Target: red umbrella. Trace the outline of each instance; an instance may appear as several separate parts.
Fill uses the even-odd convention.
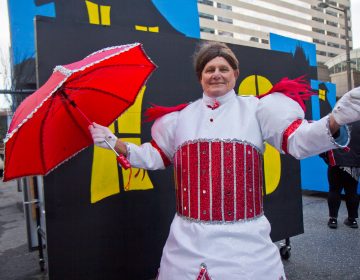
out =
[[[156,67],[144,51],[141,44],[135,43],[113,47],[106,48],[91,54],[82,60],[66,65],[55,67],[53,73],[44,85],[21,103],[14,115],[5,140],[5,165],[3,182],[20,177],[34,175],[45,175],[69,158],[93,143],[88,127],[93,121],[107,127],[122,113],[133,104],[139,91]]]

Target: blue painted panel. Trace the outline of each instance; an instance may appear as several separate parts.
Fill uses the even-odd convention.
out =
[[[153,3],[160,12],[174,28],[183,33],[189,37],[196,38],[200,38],[200,31],[199,18],[197,4],[197,0],[171,0],[173,1],[165,0],[152,0]]]
[[[52,17],[55,17],[55,7],[53,3],[48,4],[37,7],[32,0],[8,0],[9,12],[10,27],[11,37],[11,43],[13,51],[13,63],[17,64],[21,63],[24,59],[30,58],[34,58],[35,54],[34,29],[34,19],[35,15],[40,15]]]
[[[301,167],[301,181],[302,189],[327,192],[328,190],[327,170],[327,166],[325,162],[318,156],[314,156],[300,161]],[[328,102],[331,108],[335,105],[336,99],[336,85],[332,83],[315,80],[311,80],[311,86],[313,90],[317,91],[321,88],[326,88],[325,97],[325,101]],[[319,95],[315,95],[311,97],[312,120],[318,120],[322,117],[320,111],[320,102],[324,102],[319,99]]]
[[[291,38],[278,35],[279,34],[270,33],[270,45],[272,50],[282,51],[285,52],[294,54],[297,47],[299,47],[299,46],[303,49],[306,56],[309,61],[309,65],[312,66],[317,66],[316,55],[316,45],[313,43],[311,43]]]

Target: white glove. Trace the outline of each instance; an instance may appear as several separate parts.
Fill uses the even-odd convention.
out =
[[[112,133],[108,127],[102,126],[94,122],[92,126],[90,124],[89,129],[95,145],[103,148],[110,149],[110,147],[106,144],[105,139],[106,139],[109,144],[114,148],[117,140],[117,137]]]
[[[357,87],[348,92],[336,103],[334,108],[332,112],[332,114],[336,122],[340,125],[348,124],[356,121],[360,120],[360,87]]]

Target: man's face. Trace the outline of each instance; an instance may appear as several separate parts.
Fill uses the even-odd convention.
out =
[[[222,57],[216,57],[208,62],[205,66],[201,74],[200,82],[202,86],[204,92],[207,96],[212,97],[218,97],[224,95],[235,87],[236,80],[239,74],[238,70],[234,70],[227,61],[227,60]]]

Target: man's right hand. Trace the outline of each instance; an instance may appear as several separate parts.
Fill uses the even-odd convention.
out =
[[[89,129],[95,145],[103,148],[110,149],[110,147],[106,144],[105,139],[110,144],[112,148],[114,148],[116,144],[117,138],[110,130],[108,127],[102,126],[94,122],[93,124],[89,126]]]

